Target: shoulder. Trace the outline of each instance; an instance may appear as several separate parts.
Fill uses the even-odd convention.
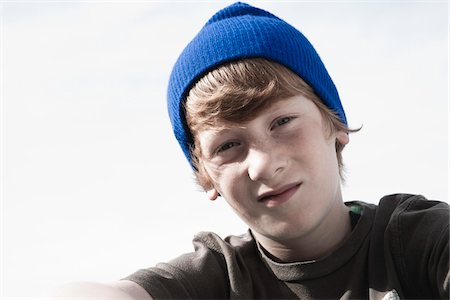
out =
[[[445,202],[430,200],[421,195],[399,194],[384,196],[380,201],[377,210],[377,218],[387,220],[386,233],[394,239],[394,245],[403,249],[407,246],[416,243],[421,243],[423,247],[424,242],[434,243],[439,239],[445,238],[449,225],[449,205]]]
[[[448,263],[449,253],[449,205],[445,202],[429,200],[420,195],[397,194],[384,197],[380,200],[377,215],[386,215],[388,220],[384,235],[385,240],[397,270],[401,276],[400,279],[411,295],[441,297],[448,294],[448,281],[447,277],[449,273]]]
[[[379,209],[394,209],[398,211],[416,211],[431,212],[435,211],[448,214],[449,206],[447,203],[440,201],[432,200],[428,199],[421,195],[405,194],[392,194],[383,197],[379,203]]]
[[[155,267],[168,270],[168,269],[187,274],[192,278],[196,276],[203,277],[205,272],[211,275],[214,273],[228,274],[231,269],[239,268],[239,261],[243,259],[242,257],[250,255],[254,247],[254,240],[250,232],[242,235],[233,235],[223,238],[212,232],[199,232],[194,237],[192,241],[194,248],[193,252],[183,254],[176,258],[166,263],[160,263]]]
[[[193,255],[197,257],[209,258],[208,261],[215,260],[216,265],[228,276],[234,276],[243,281],[249,267],[250,269],[259,259],[256,243],[249,229],[246,234],[238,235],[232,235],[222,238],[216,234],[211,232],[201,232],[196,235],[193,240],[193,244],[195,250],[194,254],[186,254],[189,255]]]
[[[239,236],[230,236],[223,239],[215,233],[209,232],[201,232],[194,236],[193,243],[194,251],[189,253],[184,254],[166,263],[160,263],[153,267],[139,270],[124,279],[130,280],[137,283],[141,286],[151,295],[155,298],[198,298],[202,297],[211,298],[228,298],[230,289],[229,286],[232,276],[238,282],[245,282],[249,280],[248,275],[242,262],[246,260],[242,257],[249,255],[254,243],[254,241],[250,233]]]
[[[418,231],[424,233],[428,229],[435,228],[434,233],[440,232],[447,227],[448,229],[449,211],[449,205],[445,202],[430,200],[421,195],[401,194],[392,194],[384,197],[380,200],[377,211],[377,215],[384,216],[384,215],[388,216],[389,222],[388,228],[391,230],[398,230],[407,233],[404,231]]]

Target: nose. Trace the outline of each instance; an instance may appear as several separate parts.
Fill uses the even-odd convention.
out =
[[[285,161],[282,156],[275,152],[276,147],[269,147],[265,149],[257,149],[253,148],[249,149],[247,156],[247,166],[249,178],[253,181],[266,181],[271,180],[279,173],[284,169],[285,165]]]

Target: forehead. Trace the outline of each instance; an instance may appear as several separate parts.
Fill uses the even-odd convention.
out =
[[[239,128],[243,129],[247,127],[248,124],[258,118],[271,117],[271,116],[275,117],[279,114],[285,114],[290,112],[305,113],[315,111],[319,112],[318,108],[313,101],[302,95],[297,95],[291,97],[274,99],[262,109],[255,113],[250,113],[243,117],[241,121],[231,121],[227,119],[219,117],[215,118],[213,122],[202,124],[198,127],[197,132],[198,133],[207,131],[212,134],[216,134],[229,129]]]
[[[210,117],[205,118],[205,122],[201,122],[196,126],[197,131],[202,130],[221,130],[246,124],[247,123],[263,115],[271,113],[280,109],[286,104],[286,101],[295,97],[289,97],[281,98],[277,97],[259,103],[255,106],[247,104],[239,108],[239,102],[233,101],[234,107],[227,108],[226,105],[221,105],[218,112],[212,111],[206,111],[203,113],[210,115]]]

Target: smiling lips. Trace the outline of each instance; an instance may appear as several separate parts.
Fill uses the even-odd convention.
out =
[[[300,186],[301,185],[299,183],[288,185],[280,189],[265,193],[264,193],[258,198],[258,202],[264,203],[267,207],[274,207],[282,204],[288,201],[292,196],[298,189]]]

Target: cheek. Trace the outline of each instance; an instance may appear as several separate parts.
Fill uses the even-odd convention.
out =
[[[326,133],[323,132],[321,126],[316,126],[314,127],[306,128],[298,133],[296,136],[285,143],[289,148],[290,153],[293,153],[294,157],[301,162],[302,167],[319,176],[321,174],[329,174],[330,168],[334,168],[334,164],[337,164],[337,157],[334,142],[334,137],[329,138]]]
[[[233,193],[234,188],[236,188],[239,183],[239,178],[238,173],[235,168],[229,166],[225,167],[218,167],[211,164],[207,164],[204,166],[210,177],[214,186],[222,196],[226,196]]]
[[[328,182],[333,185],[337,178],[339,173],[339,169],[338,165],[337,156],[333,139],[324,139],[323,139],[315,145],[314,154],[315,167],[315,171],[317,178],[324,182]]]
[[[276,144],[279,148],[281,152],[280,154],[284,155],[287,157],[291,157],[302,162],[302,164],[307,164],[313,160],[316,155],[320,156],[318,152],[322,151],[321,147],[319,146],[317,137],[315,132],[310,128],[306,126],[301,127],[292,132],[288,135],[286,135],[281,138],[276,140]]]

